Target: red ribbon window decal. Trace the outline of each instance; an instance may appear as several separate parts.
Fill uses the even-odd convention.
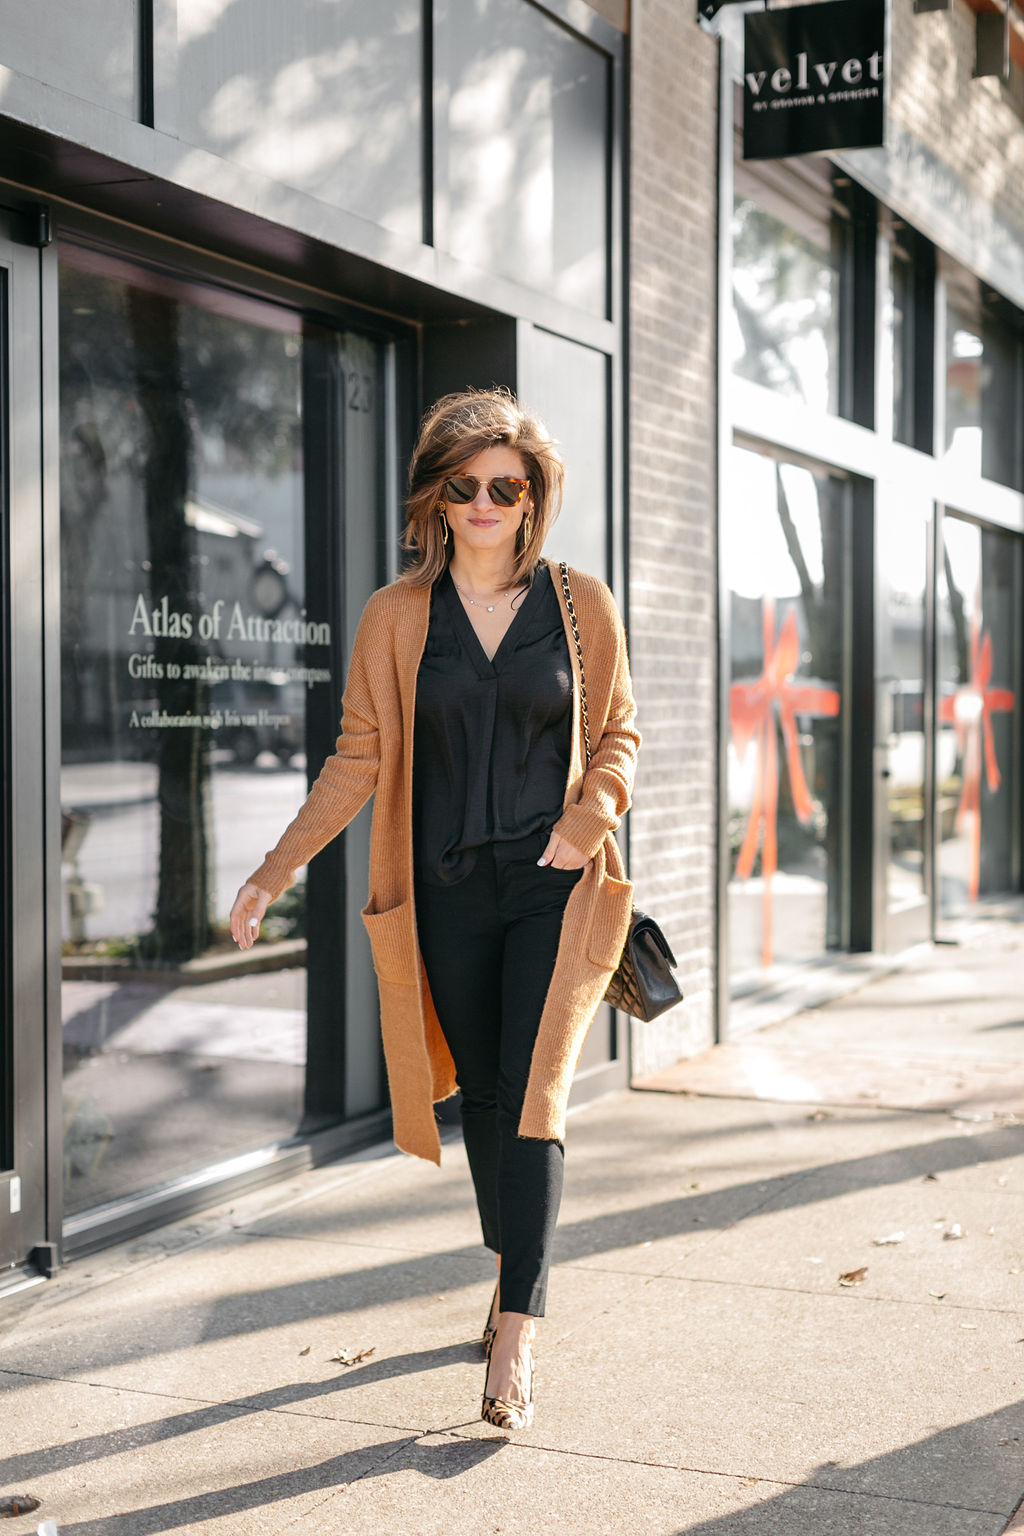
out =
[[[990,687],[993,665],[992,632],[981,633],[980,617],[977,608],[972,616],[968,681],[939,702],[940,722],[955,726],[958,750],[962,760],[962,790],[954,824],[958,834],[969,822],[970,834],[969,900],[976,901],[979,892],[981,841],[981,783],[983,762],[987,787],[992,794],[1000,788],[1001,780],[992,725],[992,713],[1013,711],[1016,696],[1010,689]]]
[[[778,867],[779,735],[781,731],[795,811],[801,823],[809,822],[815,806],[803,771],[796,720],[796,716],[836,717],[841,707],[839,690],[818,684],[793,681],[800,662],[800,641],[795,608],[791,604],[775,641],[775,599],[767,597],[762,600],[764,668],[758,679],[736,681],[730,687],[730,721],[733,744],[742,763],[752,739],[755,743],[756,759],[752,804],[735,871],[736,878],[745,881],[751,876],[759,845],[762,858],[763,896],[762,965],[769,968],[773,961],[772,906],[772,879]]]

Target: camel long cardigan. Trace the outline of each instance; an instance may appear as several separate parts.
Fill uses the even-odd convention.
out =
[[[418,946],[413,894],[412,755],[416,682],[429,622],[430,589],[396,582],[372,594],[356,633],[344,695],[341,734],[302,808],[250,880],[276,898],[294,881],[295,871],[339,833],[375,793],[370,846],[369,899],[363,911],[379,987],[382,1030],[397,1146],[439,1164],[440,1142],[432,1105],[456,1091],[454,1065],[437,1020]],[[613,833],[629,803],[639,742],[623,626],[611,594],[603,582],[581,572],[570,571],[570,583],[583,646],[592,757],[587,769],[581,715],[579,667],[557,566],[547,562],[561,602],[575,682],[572,746],[562,814],[554,829],[591,860],[566,905],[557,957],[538,1029],[519,1128],[521,1137],[563,1140],[567,1099],[584,1038],[620,956],[630,918],[632,894]]]

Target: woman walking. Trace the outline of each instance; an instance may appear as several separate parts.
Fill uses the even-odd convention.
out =
[[[242,949],[252,945],[268,904],[294,881],[295,871],[344,828],[373,793],[369,900],[363,911],[377,974],[396,1143],[404,1150],[440,1162],[440,1144],[432,1105],[460,1089],[464,1137],[485,1243],[498,1256],[499,1276],[483,1339],[489,1356],[481,1417],[507,1430],[533,1422],[533,1319],[543,1315],[551,1248],[561,1195],[566,1102],[579,1052],[625,941],[633,896],[613,834],[629,803],[639,739],[621,619],[608,589],[595,578],[549,564],[540,554],[561,499],[564,467],[544,427],[502,390],[446,395],[425,417],[411,462],[405,543],[412,556],[400,579],[370,597],[353,644],[338,742],[294,821],[234,900],[231,931]],[[581,709],[581,682],[570,604],[578,624],[585,661],[586,714]]]

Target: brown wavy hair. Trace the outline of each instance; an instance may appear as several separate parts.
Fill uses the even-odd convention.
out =
[[[451,556],[453,541],[443,542],[438,512],[444,481],[482,451],[497,444],[506,445],[521,454],[530,483],[533,517],[530,539],[523,541],[521,529],[517,536],[516,561],[511,580],[516,584],[531,577],[549,530],[560,509],[565,469],[553,439],[538,418],[521,407],[508,389],[495,389],[472,389],[444,395],[428,411],[422,421],[410,465],[403,546],[413,554],[401,578],[415,586],[430,586],[443,572]]]

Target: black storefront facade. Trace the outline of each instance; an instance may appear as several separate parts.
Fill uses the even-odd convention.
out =
[[[623,34],[585,6],[533,3],[294,7],[285,37],[271,7],[181,4],[79,8],[55,3],[5,41],[0,200],[0,405],[3,476],[0,911],[3,993],[0,1118],[0,1269],[11,1283],[236,1188],[388,1136],[389,1120],[372,969],[362,924],[369,817],[365,812],[275,909],[249,966],[232,953],[223,926],[235,889],[291,816],[333,742],[348,648],[366,596],[398,571],[404,465],[422,407],[445,389],[498,382],[518,390],[549,418],[574,469],[556,552],[608,578],[625,607],[622,252]],[[626,1081],[625,1034],[609,1009],[592,1032],[576,1091],[583,1096]]]

